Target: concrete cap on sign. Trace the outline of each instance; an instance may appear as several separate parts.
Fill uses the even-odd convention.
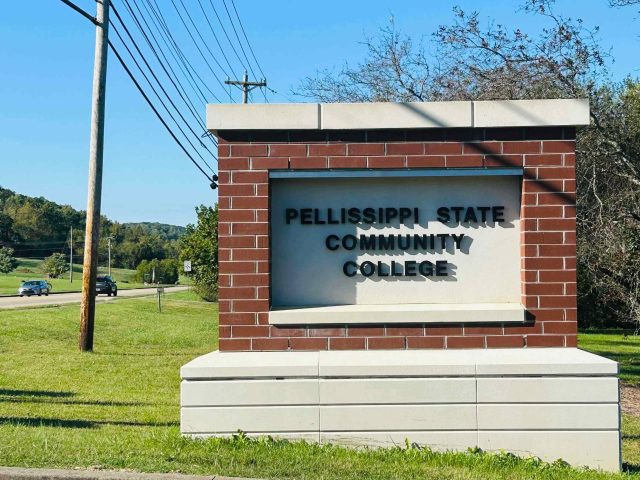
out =
[[[526,349],[488,349],[484,351],[477,364],[477,374],[490,376],[503,375],[618,375],[618,365],[615,361],[575,348],[528,348]]]
[[[571,126],[588,125],[590,121],[589,112],[589,101],[585,99],[542,99],[538,100],[515,100],[493,101],[474,101],[474,127],[523,127],[546,126]]]
[[[186,379],[219,378],[277,377],[283,376],[299,377],[318,376],[318,366],[317,353],[309,352],[223,352],[215,351],[208,354],[201,356],[181,367],[181,378]]]
[[[208,104],[206,117],[207,129],[214,132],[220,130],[317,130],[320,126],[319,114],[320,104],[292,103],[290,104]]]
[[[422,102],[400,103],[383,102],[377,103],[334,103],[321,105],[321,129],[328,130],[359,129],[412,128],[451,128],[472,127],[472,102]]]
[[[540,99],[534,100],[461,101],[451,102],[409,102],[405,103],[383,102],[372,103],[284,104],[207,104],[207,128],[214,133],[220,130],[342,130],[444,128],[484,128],[558,126],[578,126],[590,124],[588,99]]]
[[[197,358],[182,367],[180,376],[185,380],[234,378],[319,377],[452,376],[533,376],[539,375],[568,376],[609,376],[618,374],[618,364],[611,360],[574,348],[515,348],[509,349],[395,350],[368,350],[301,352],[213,352]]]

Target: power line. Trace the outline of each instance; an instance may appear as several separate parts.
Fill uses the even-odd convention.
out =
[[[196,41],[179,11],[173,0],[171,0],[182,23],[191,39],[205,62],[205,63],[218,83],[224,88],[224,86],[221,81],[217,75],[211,67],[204,54],[198,45]],[[217,95],[207,88],[212,95],[216,101],[221,102]],[[156,1],[157,0],[153,0],[157,8],[159,13],[159,7]],[[164,23],[165,28],[168,32],[168,27],[162,16]],[[206,83],[196,74],[204,86]],[[182,53],[180,54],[186,59]],[[195,74],[195,69],[192,68],[194,72]]]
[[[176,136],[153,104],[131,72],[111,41],[107,39],[107,44],[112,49],[118,60],[140,93],[166,129],[173,139],[196,167],[211,183],[211,188],[217,188],[217,176],[215,173],[210,177],[196,161]],[[65,4],[88,19],[94,24],[99,26],[98,20],[68,0],[60,0]],[[131,56],[131,52],[123,41],[123,44]],[[111,0],[104,0],[108,2],[108,6],[112,6]],[[143,73],[132,54],[132,57],[143,74]],[[151,87],[153,87],[146,76],[145,76]],[[108,22],[115,28],[115,25],[111,22]],[[118,34],[121,40],[123,38]],[[167,109],[163,102],[163,106]],[[154,91],[158,97],[157,92]]]
[[[138,69],[145,79],[153,92],[165,110],[187,141],[207,167],[213,172],[213,170],[206,161],[202,155],[191,141],[162,99],[131,51],[125,42],[117,28],[112,22],[110,22],[116,34],[127,51]],[[185,122],[194,135],[197,137],[197,134],[193,131],[168,95],[153,72],[151,72],[159,83],[161,89],[165,94],[170,102],[178,112],[178,113]],[[202,143],[199,138],[198,141]]]
[[[259,70],[264,78],[267,78],[263,71],[257,59],[247,35],[242,23],[240,16],[236,8],[234,0],[231,0],[231,3],[234,10],[244,37],[251,53],[254,60]]]
[[[202,147],[206,149],[209,153],[213,154],[201,140],[184,117],[167,92],[142,53],[135,40],[132,36],[116,9],[113,8],[114,12],[144,63],[162,91],[170,103],[191,132],[195,136]],[[170,113],[162,101],[146,76],[130,50],[126,45],[116,26],[112,23],[111,23],[117,35],[133,59],[136,65],[150,85],[156,95],[170,115]],[[214,171],[204,158],[196,151],[207,167],[214,173]],[[172,115],[172,118],[185,137],[186,135]],[[187,139],[194,149],[196,147]],[[199,119],[196,115],[196,120],[199,121]]]
[[[68,0],[61,0],[62,2],[83,16],[90,21],[95,25],[98,25],[96,18],[92,16],[82,9],[70,1]]]
[[[156,49],[129,4],[127,0],[125,0],[125,5],[134,21],[138,29],[144,37],[147,44],[167,76],[178,92],[178,93],[189,109],[192,115],[196,120],[203,131],[207,131],[206,127],[201,117],[197,114],[197,110],[195,106],[178,77],[156,39],[151,31],[150,32],[154,41],[158,48]],[[126,26],[120,17],[116,9],[114,8],[116,15],[127,31]],[[216,147],[217,143],[211,136],[210,138]],[[149,29],[144,16],[141,17]],[[158,52],[162,55],[164,62],[159,57]],[[167,71],[167,67],[170,70],[171,74]],[[131,34],[127,32],[130,37]]]
[[[177,13],[188,34],[191,39],[214,77],[223,88],[224,90],[224,85],[220,79],[211,67],[204,54],[192,34],[174,0],[170,0]],[[205,47],[214,61],[219,67],[225,75],[229,76],[215,57],[204,40],[193,20],[189,14],[182,0],[179,0],[183,7],[188,18]],[[217,102],[221,101],[216,97]]]
[[[207,98],[200,88],[194,74],[202,84],[204,88],[210,92],[215,99],[215,94],[201,78],[184,55],[167,26],[162,14],[158,9],[157,13],[150,0],[143,0],[143,4],[144,8],[159,34],[163,42],[168,49],[170,54],[187,80],[196,95],[199,94],[205,105],[207,102]],[[150,34],[158,46],[159,50],[162,51],[157,40],[138,5],[136,0],[132,0],[134,5],[138,11]],[[128,6],[128,0],[124,1]],[[163,35],[163,31],[168,40]]]
[[[226,11],[235,35],[239,45],[244,57],[249,65],[249,69],[255,79],[257,76],[253,70],[251,63],[248,58],[245,51],[237,31],[235,25],[231,16],[225,0],[222,0],[224,7]]]
[[[220,25],[227,40],[238,60],[245,70],[249,69],[248,68],[241,58],[236,49],[232,41],[227,32],[227,30],[224,25],[212,0],[208,0],[216,17]]]
[[[194,159],[172,131],[141,87],[111,41],[107,41],[109,45],[120,63],[140,93],[144,98],[168,132],[194,165],[195,165],[208,180],[212,180],[209,176]],[[217,175],[213,175],[212,188],[216,188],[215,182],[217,179]]]
[[[231,72],[235,75],[235,72],[228,59],[212,26],[207,14],[204,9],[202,5],[201,0],[197,0],[204,17],[209,27],[218,46]]]
[[[152,45],[146,36],[144,30],[141,29],[139,23],[138,26],[143,34],[150,48],[154,54],[158,62],[182,99],[189,109],[190,104],[194,108],[190,110],[196,121],[201,122],[200,117],[195,112],[195,106],[183,96],[180,90],[160,59]],[[162,86],[160,82],[150,66],[124,22],[117,11],[113,6],[114,12],[137,51],[147,67],[169,100],[171,100],[165,89]],[[171,102],[178,113],[180,112],[173,102]],[[187,125],[189,123],[181,116]],[[192,133],[197,136],[196,132],[192,131]],[[208,148],[202,144],[205,149]],[[133,19],[137,22],[136,18]]]

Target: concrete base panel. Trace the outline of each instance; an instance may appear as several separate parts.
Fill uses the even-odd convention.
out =
[[[620,471],[620,439],[618,431],[584,431],[480,431],[478,435],[478,446],[487,451],[508,451],[523,457],[535,456],[549,462],[561,459],[575,466],[586,466],[590,468],[608,471]]]
[[[415,443],[439,450],[464,450],[476,446],[489,451],[508,451],[521,456],[535,456],[547,461],[562,459],[574,465],[613,471],[620,470],[619,392],[616,363],[576,349],[550,349],[534,349],[413,351],[267,352],[212,352],[182,367],[181,406],[181,431],[192,437],[229,436],[240,430],[251,436],[269,435],[274,437],[358,446],[387,447]]]

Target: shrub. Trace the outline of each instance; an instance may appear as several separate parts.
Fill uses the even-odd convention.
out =
[[[42,264],[42,268],[43,272],[47,274],[52,278],[57,278],[69,271],[69,266],[66,259],[65,255],[59,253],[55,253],[45,259]]]

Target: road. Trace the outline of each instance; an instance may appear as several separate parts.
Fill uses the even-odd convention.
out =
[[[0,297],[0,309],[9,309],[44,306],[58,305],[74,303],[80,303],[81,299],[81,293],[77,292],[67,293],[53,294],[48,296],[14,297]],[[118,291],[118,297],[109,297],[105,295],[101,295],[96,298],[97,302],[101,303],[115,300],[118,298],[128,298],[154,295],[156,291],[155,287],[153,288],[129,289],[126,290],[122,289]],[[177,286],[175,287],[165,287],[165,292],[177,292],[186,290],[190,287],[184,286]]]

